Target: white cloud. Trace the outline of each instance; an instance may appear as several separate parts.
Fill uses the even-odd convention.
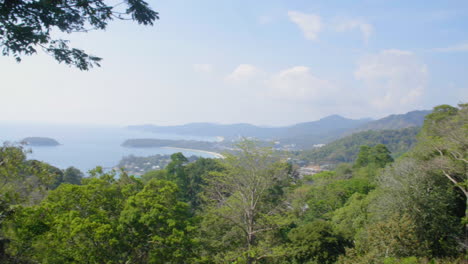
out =
[[[214,69],[213,65],[211,64],[194,64],[193,67],[194,71],[198,73],[203,73],[208,74],[213,73]]]
[[[293,23],[297,24],[302,31],[305,37],[306,38],[310,40],[317,40],[318,38],[318,34],[322,29],[322,25],[320,16],[313,14],[308,14],[295,11],[288,11],[288,15],[290,19]]]
[[[312,74],[311,70],[307,67],[303,66],[297,66],[282,71],[279,73],[274,75],[267,81],[267,85],[269,88],[269,94],[270,96],[284,100],[289,100],[299,102],[313,102],[322,101],[335,90],[333,85],[329,81],[321,79]]]
[[[235,70],[226,77],[226,80],[229,81],[234,82],[247,81],[251,80],[259,75],[261,72],[259,69],[252,65],[248,64],[240,64]]]
[[[451,46],[443,48],[439,48],[433,49],[433,51],[440,52],[467,52],[468,50],[468,43],[462,43],[460,44]]]
[[[341,32],[356,30],[359,30],[361,33],[365,42],[367,43],[374,31],[374,27],[371,24],[364,21],[360,19],[346,19],[340,21],[336,24],[335,29],[336,31]]]
[[[428,78],[428,73],[427,66],[418,60],[415,54],[409,51],[397,50],[385,50],[380,53],[368,56],[359,61],[354,75],[356,79],[364,83],[365,89],[361,91],[361,96],[371,101],[370,105],[375,109],[384,112],[390,110],[399,111],[410,110],[417,106],[426,87]]]

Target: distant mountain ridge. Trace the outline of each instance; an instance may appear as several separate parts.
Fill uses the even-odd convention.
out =
[[[365,131],[370,130],[394,130],[406,128],[411,127],[421,127],[427,114],[432,112],[429,110],[415,110],[417,111],[412,111],[405,114],[396,114],[388,116],[384,118],[369,122],[359,127],[355,130],[353,132]]]
[[[283,138],[299,137],[309,135],[320,135],[332,133],[333,135],[341,133],[350,129],[355,128],[369,121],[369,119],[363,119],[357,120],[345,118],[337,115],[332,115],[316,121],[301,123],[290,126],[278,127],[262,127],[244,123],[222,125],[224,124],[204,123],[192,123],[184,125],[174,126],[159,126],[153,125],[131,126],[127,128],[159,133],[167,133],[187,135],[198,136],[222,136],[230,139],[240,137],[253,137],[265,140],[279,140]]]
[[[331,115],[315,121],[300,123],[291,126],[275,127],[263,127],[245,123],[231,124],[197,123],[192,123],[183,125],[171,126],[142,125],[138,126],[130,126],[127,128],[163,134],[167,133],[172,134],[198,136],[206,136],[210,137],[221,136],[229,140],[241,137],[252,137],[262,140],[279,141],[281,145],[291,149],[310,149],[316,144],[325,144],[354,133],[371,130],[377,131],[384,130],[397,130],[412,127],[418,127],[422,126],[425,116],[432,111],[419,110],[409,112],[405,114],[391,115],[381,119],[376,120],[368,119],[350,119],[337,115]]]

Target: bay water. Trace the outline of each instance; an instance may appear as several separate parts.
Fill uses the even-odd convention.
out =
[[[213,155],[203,152],[166,148],[129,148],[120,146],[126,139],[143,138],[176,139],[212,141],[216,138],[168,134],[157,134],[148,132],[133,130],[124,127],[108,126],[37,124],[10,123],[0,123],[0,142],[7,142],[16,143],[27,137],[45,137],[52,138],[58,141],[62,145],[56,146],[41,146],[41,147],[29,146],[25,147],[33,152],[27,155],[29,159],[34,159],[46,162],[61,169],[73,166],[85,172],[94,168],[97,166],[101,166],[106,169],[112,168],[117,165],[122,158],[129,155],[140,156],[148,156],[158,154],[172,154],[177,152],[181,152],[187,156],[195,155],[203,157],[213,157]]]

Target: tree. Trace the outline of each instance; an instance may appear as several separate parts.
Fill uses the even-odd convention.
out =
[[[321,220],[317,220],[305,224],[291,231],[288,236],[291,241],[289,250],[288,252],[294,263],[325,263],[323,264],[331,263],[335,263],[339,255],[344,253],[346,244],[344,238],[334,232],[331,226],[328,222]]]
[[[378,144],[372,147],[366,146],[361,146],[360,151],[356,160],[354,167],[359,168],[368,166],[372,164],[378,168],[384,168],[386,164],[394,162],[390,152],[384,144]]]
[[[367,220],[369,213],[368,207],[370,202],[376,196],[374,191],[367,195],[359,193],[354,193],[348,200],[344,206],[334,211],[333,215],[331,220],[333,224],[335,229],[347,240],[352,241],[357,233],[367,224]]]
[[[386,168],[384,172],[378,177],[378,184],[381,192],[378,199],[374,199],[372,206],[373,216],[373,222],[385,222],[390,218],[395,216],[400,217],[405,216],[412,224],[419,246],[420,253],[432,256],[448,256],[457,254],[457,238],[459,238],[462,232],[462,226],[460,222],[459,208],[459,198],[450,182],[444,176],[439,173],[435,172],[427,162],[408,156]],[[398,258],[402,255],[396,255]]]
[[[443,105],[435,107],[432,113],[427,116],[423,129],[419,137],[421,143],[416,150],[419,155],[422,159],[429,160],[432,168],[439,171],[449,180],[462,192],[466,199],[468,199],[468,108],[468,104],[460,104],[458,108],[447,105]]]
[[[146,185],[142,191],[128,199],[120,217],[120,229],[123,233],[123,238],[126,244],[125,251],[125,263],[187,263],[188,259],[193,256],[191,234],[194,232],[189,219],[190,216],[188,204],[178,200],[178,188],[174,183],[167,181],[153,179]]]
[[[184,166],[188,163],[188,159],[181,153],[179,152],[171,155],[171,162],[167,165],[165,169],[167,173],[167,179],[173,181],[175,181],[177,185],[181,186],[185,186],[188,184]]]
[[[379,168],[383,168],[388,164],[393,162],[394,161],[392,157],[390,152],[384,144],[378,144],[372,148],[369,154],[369,162],[370,164],[374,164]]]
[[[57,175],[56,179],[54,183],[50,185],[50,189],[55,189],[59,186],[64,183],[73,184],[80,184],[81,180],[84,176],[84,174],[78,169],[74,167],[70,167],[64,170],[61,170],[52,166],[51,165],[49,171],[52,173]]]
[[[386,218],[384,222],[383,220],[369,225],[358,233],[355,239],[356,247],[347,249],[346,255],[339,263],[387,263],[387,259],[397,257],[397,258],[413,256],[426,256],[425,245],[421,244],[416,235],[415,224],[410,218],[405,215],[396,215]],[[424,263],[422,262],[411,262],[414,263]],[[405,262],[396,262],[400,264]]]
[[[159,18],[158,13],[152,10],[144,0],[126,0],[119,3],[102,0],[75,0],[71,1],[63,0],[5,0],[0,2],[0,44],[2,48],[2,54],[8,56],[14,56],[19,63],[21,56],[35,54],[39,48],[60,62],[77,67],[81,70],[87,70],[94,66],[99,66],[101,58],[87,54],[82,50],[69,47],[68,40],[53,38],[52,32],[57,31],[69,34],[75,32],[87,32],[91,30],[104,30],[110,21],[115,19],[122,20],[132,20],[144,25],[153,25],[154,21]]]
[[[27,160],[27,156],[28,152],[22,146],[20,146],[6,144],[0,147],[0,200],[4,200],[8,203],[12,205],[24,203],[29,204],[33,204],[37,203],[41,200],[48,189],[61,175],[61,171],[58,169],[46,163],[35,160]]]
[[[354,166],[357,167],[364,167],[368,165],[369,163],[369,157],[371,148],[369,146],[365,145],[364,145],[362,146],[361,146]]]
[[[0,263],[10,257],[4,251],[7,242],[9,242],[9,238],[4,233],[2,229],[4,225],[4,221],[8,220],[15,212],[15,207],[20,204],[37,204],[44,196],[47,190],[56,180],[59,175],[54,172],[61,171],[45,163],[33,160],[26,161],[27,153],[21,145],[17,146],[15,145],[5,144],[0,147]]]
[[[82,172],[78,169],[74,167],[69,167],[63,172],[63,176],[62,179],[63,183],[66,183],[78,185],[80,184],[82,179],[84,176]]]
[[[289,184],[288,165],[279,161],[273,154],[271,148],[259,147],[256,142],[245,140],[237,145],[238,151],[237,155],[229,155],[222,161],[226,169],[221,172],[211,174],[208,183],[206,198],[211,201],[211,205],[207,219],[211,221],[219,220],[225,224],[223,228],[225,233],[220,235],[226,239],[235,233],[239,234],[232,237],[231,245],[238,246],[235,250],[241,251],[227,256],[232,261],[240,256],[248,263],[252,263],[261,258],[265,258],[266,252],[260,252],[256,247],[259,241],[258,237],[267,231],[274,230],[278,225],[272,219],[275,215],[279,214],[282,203],[283,188]],[[210,225],[210,229],[214,227]]]
[[[55,190],[51,191],[47,197],[40,205],[32,207],[25,207],[17,212],[10,221],[12,242],[10,243],[9,252],[13,255],[18,256],[29,257],[39,263],[101,263],[118,262],[124,242],[120,238],[118,230],[118,220],[127,196],[123,191],[126,184],[122,184],[114,179],[114,174],[106,174],[96,173],[94,177],[88,178],[80,185],[62,184]]]
[[[190,163],[185,166],[185,176],[187,180],[185,181],[186,185],[178,187],[181,189],[184,201],[188,202],[192,210],[198,210],[202,204],[202,198],[200,194],[202,193],[207,184],[206,179],[210,173],[215,172],[221,172],[225,169],[220,162],[216,159],[208,158],[199,158],[196,162]]]
[[[116,172],[102,173],[99,168],[91,172],[91,177],[83,179],[82,185],[62,184],[55,190],[51,191],[45,200],[38,205],[18,207],[16,212],[8,218],[7,223],[10,242],[6,249],[13,263],[49,263],[190,263],[189,259],[193,256],[192,246],[195,244],[192,238],[193,231],[191,215],[187,204],[179,200],[177,185],[168,181],[153,179],[143,186],[139,180],[123,173],[115,180]]]

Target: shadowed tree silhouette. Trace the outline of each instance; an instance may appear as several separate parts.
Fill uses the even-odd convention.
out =
[[[22,56],[35,54],[40,49],[52,56],[59,62],[74,66],[81,70],[88,70],[94,66],[100,66],[101,58],[91,55],[80,49],[70,47],[68,40],[52,38],[52,32],[60,31],[69,34],[76,32],[87,32],[93,30],[104,30],[111,20],[132,20],[144,25],[153,25],[154,21],[159,18],[158,13],[152,10],[144,0],[125,0],[121,2],[98,0],[5,0],[0,2],[0,45],[3,56],[14,56],[19,63]]]

